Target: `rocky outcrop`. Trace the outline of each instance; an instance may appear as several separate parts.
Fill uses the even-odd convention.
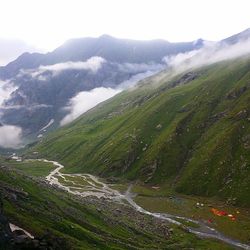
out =
[[[0,194],[0,249],[9,250],[37,250],[51,250],[68,249],[63,239],[55,236],[51,233],[47,232],[41,237],[32,237],[25,231],[20,228],[14,229],[10,227],[10,221],[4,213],[2,191]]]

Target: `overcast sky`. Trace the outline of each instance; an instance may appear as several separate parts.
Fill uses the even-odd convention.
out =
[[[250,5],[250,0],[0,0],[0,38],[17,39],[23,40],[32,46],[46,50],[51,50],[58,46],[69,38],[91,36],[98,36],[105,33],[122,38],[149,39],[162,38],[173,42],[194,40],[200,37],[209,40],[218,40],[243,30],[250,27],[250,17],[249,13]]]

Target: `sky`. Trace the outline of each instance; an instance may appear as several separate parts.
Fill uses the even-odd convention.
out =
[[[32,50],[35,48],[40,51],[50,51],[60,45],[66,40],[71,38],[91,36],[96,37],[104,34],[108,34],[120,38],[142,39],[147,40],[161,38],[172,42],[181,41],[188,41],[200,38],[208,40],[218,40],[239,32],[250,27],[249,9],[250,5],[249,0],[157,0],[21,0],[0,0],[0,39],[16,39],[25,41]]]

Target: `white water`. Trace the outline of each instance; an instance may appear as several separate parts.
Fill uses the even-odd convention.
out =
[[[131,185],[125,194],[121,194],[120,192],[111,188],[106,184],[102,182],[96,177],[92,175],[88,174],[63,174],[59,171],[65,167],[59,163],[55,161],[51,161],[44,159],[39,159],[39,161],[43,161],[49,163],[51,163],[58,168],[55,168],[46,178],[46,179],[50,185],[55,185],[62,189],[67,191],[72,194],[77,195],[84,197],[90,196],[94,196],[98,198],[104,197],[116,201],[123,202],[127,202],[135,209],[140,212],[160,219],[165,220],[171,223],[182,226],[189,232],[201,237],[208,238],[212,238],[217,239],[232,245],[243,249],[250,250],[250,246],[229,238],[223,235],[216,230],[199,221],[194,220],[189,218],[163,213],[153,213],[148,211],[136,204],[132,197],[130,190],[131,190]],[[192,222],[200,226],[198,228],[194,228],[183,225],[178,219],[184,220],[188,222]],[[77,178],[82,180],[88,184],[84,185],[77,183]],[[62,184],[59,179],[63,180]],[[76,181],[73,180],[75,177]]]

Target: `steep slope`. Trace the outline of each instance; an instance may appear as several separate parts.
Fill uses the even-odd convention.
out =
[[[249,152],[250,138],[250,87],[249,83],[250,73],[250,62],[249,58],[244,58],[215,64],[190,72],[186,72],[174,77],[165,72],[142,81],[138,88],[120,94],[112,99],[88,112],[76,121],[52,134],[31,150],[38,151],[40,155],[61,161],[66,165],[68,172],[86,172],[95,173],[106,177],[110,176],[134,180],[139,179],[154,184],[162,184],[169,183],[179,191],[192,194],[223,197],[230,202],[250,206],[249,190],[250,186],[250,156]]]

